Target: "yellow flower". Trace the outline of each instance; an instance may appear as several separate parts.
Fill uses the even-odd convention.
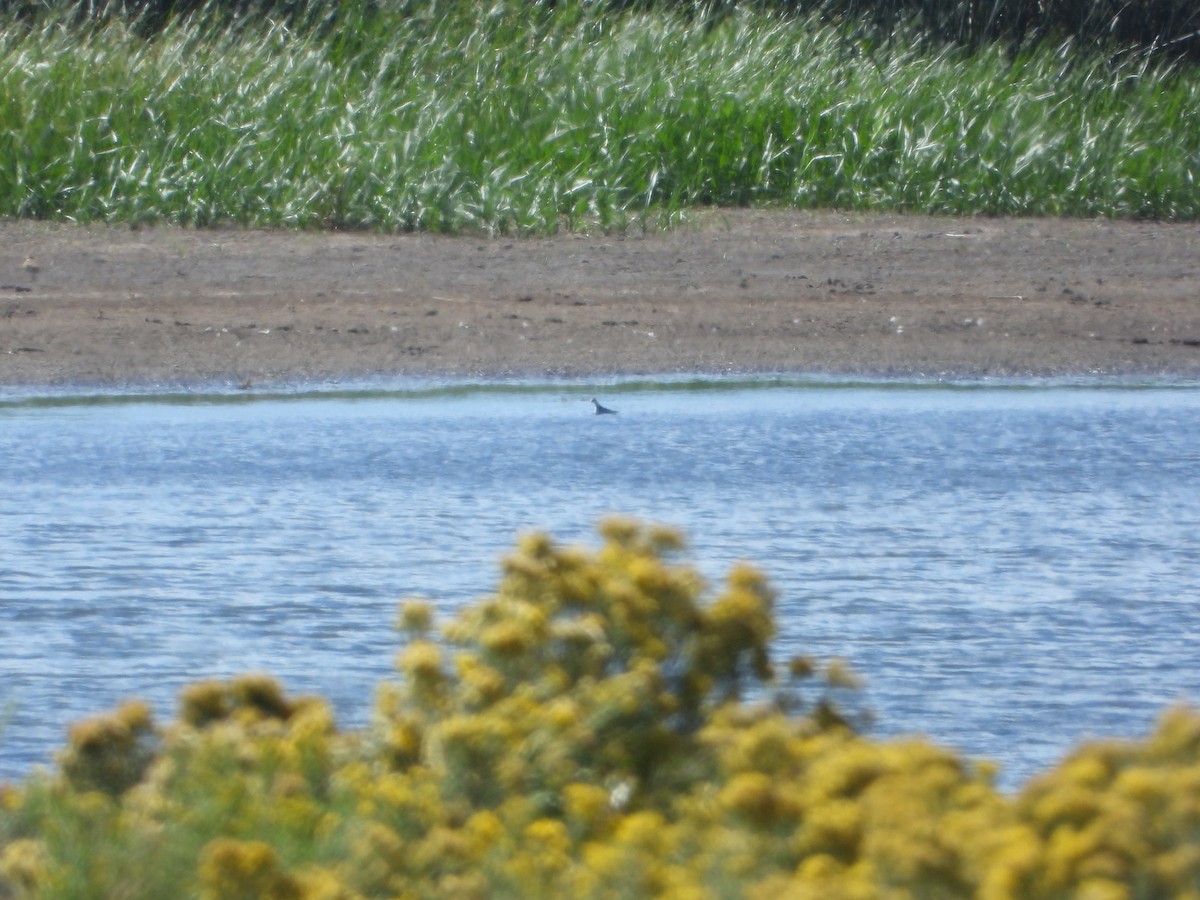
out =
[[[1056,781],[1073,784],[1079,787],[1091,789],[1101,788],[1110,781],[1113,775],[1113,767],[1109,758],[1097,752],[1092,752],[1093,748],[1089,748],[1088,752],[1081,753],[1067,760],[1056,772]]]
[[[857,857],[863,829],[863,809],[860,803],[844,799],[831,799],[818,806],[806,809],[796,836],[799,847],[803,853],[823,853],[842,860],[850,861]]]
[[[403,768],[418,761],[422,750],[422,734],[418,723],[409,717],[405,717],[386,723],[382,740],[389,756],[389,763],[396,768]]]
[[[479,708],[488,706],[500,699],[507,691],[507,683],[502,674],[495,669],[482,663],[472,654],[463,653],[456,658],[456,665],[463,690],[463,699],[469,708]]]
[[[1154,769],[1143,766],[1134,766],[1123,771],[1117,776],[1113,784],[1113,790],[1117,793],[1136,800],[1140,805],[1151,806],[1165,802],[1172,794],[1172,778],[1170,772],[1162,769]]]
[[[604,666],[614,654],[614,649],[607,639],[604,619],[595,613],[582,616],[555,620],[551,629],[551,638],[563,647],[559,652],[566,658],[561,661],[577,676],[601,674]]]
[[[68,748],[60,755],[59,763],[69,782],[79,790],[99,790],[114,796],[123,793],[140,780],[153,760],[156,749],[156,738],[149,709],[144,703],[132,702],[125,704],[109,714],[86,719],[73,725],[70,730]]]
[[[1123,884],[1105,879],[1096,878],[1083,881],[1072,894],[1074,900],[1128,900],[1131,896],[1128,888]]]
[[[571,843],[564,824],[557,819],[541,818],[527,825],[522,835],[522,840],[527,848],[541,855],[558,855],[565,856],[570,849]]]
[[[180,693],[180,717],[185,723],[198,728],[203,727],[211,722],[227,717],[231,710],[230,699],[222,683],[215,680],[207,680],[188,685]]]
[[[576,702],[568,697],[557,697],[545,706],[543,711],[547,721],[552,727],[560,731],[569,728],[580,720],[580,711]]]
[[[485,629],[480,639],[481,645],[490,652],[502,657],[513,657],[521,655],[530,649],[531,643],[526,630],[516,621],[508,620],[492,625]]]
[[[820,881],[829,880],[840,876],[844,870],[844,866],[836,859],[828,854],[819,853],[807,857],[798,868],[797,875],[803,880]]]
[[[666,852],[668,835],[667,823],[661,814],[654,811],[647,810],[633,813],[622,818],[617,826],[614,838],[615,842],[637,847],[648,853],[661,855]]]
[[[744,772],[734,776],[718,795],[718,799],[722,806],[743,817],[755,827],[770,827],[782,821],[795,817],[798,812],[796,805],[781,794],[770,777],[760,772]]]
[[[427,640],[417,640],[409,643],[399,658],[399,668],[411,677],[423,680],[436,680],[442,676],[442,654],[440,648],[435,644]]]
[[[229,838],[217,838],[205,845],[200,854],[199,873],[202,900],[301,900],[299,884],[282,870],[277,854],[268,844],[260,841],[240,841]]]
[[[495,895],[494,887],[489,881],[486,875],[482,872],[470,871],[462,873],[451,873],[441,876],[437,881],[434,896],[449,898],[453,900],[488,900]]]
[[[609,792],[595,785],[575,782],[566,785],[563,789],[564,813],[569,823],[578,824],[585,832],[590,832],[608,819],[610,813]]]
[[[845,660],[836,658],[829,661],[825,671],[825,677],[831,687],[859,690],[863,685],[862,679],[850,666]]]
[[[424,601],[411,599],[404,602],[401,606],[398,623],[400,629],[415,637],[427,634],[432,628],[434,621],[434,615],[431,605]]]
[[[295,709],[295,705],[286,699],[281,685],[273,678],[264,674],[249,674],[237,678],[230,684],[230,692],[237,705],[254,711],[257,715],[265,718],[285,720],[291,717]]]
[[[1195,710],[1184,707],[1175,707],[1164,713],[1148,743],[1145,752],[1148,759],[1164,762],[1170,762],[1176,765],[1194,763],[1200,756],[1200,717]]]
[[[417,869],[425,873],[432,873],[446,871],[459,871],[462,865],[471,860],[471,842],[456,829],[437,824],[426,833],[413,852],[412,860]]]
[[[362,900],[362,896],[342,882],[334,873],[322,867],[307,867],[297,878],[301,900]]]
[[[879,900],[880,896],[912,897],[908,892],[897,892],[893,895],[886,894],[877,887],[868,866],[844,866],[832,857],[820,854],[805,859],[797,869],[791,881],[781,879],[765,881],[747,893],[747,900],[860,900]]]
[[[395,878],[406,871],[410,861],[407,847],[399,835],[382,823],[360,820],[355,826],[353,836],[349,844],[349,858],[344,870],[344,878],[350,881],[365,893],[373,895],[388,893]]]
[[[737,731],[722,758],[723,764],[734,771],[749,770],[774,775],[784,774],[798,764],[797,753],[793,752],[796,739],[795,724],[778,715],[771,715]]]
[[[788,672],[791,677],[799,679],[803,679],[811,677],[816,672],[816,664],[812,658],[804,655],[796,655],[791,658],[788,663]]]
[[[1034,821],[1047,830],[1052,830],[1062,825],[1083,826],[1100,813],[1102,794],[1068,783],[1042,797],[1034,806],[1032,810]]]
[[[46,877],[49,870],[49,858],[45,847],[41,841],[30,839],[18,839],[6,846],[0,854],[0,895],[7,896],[4,890],[6,884],[14,886],[24,893],[35,894],[39,885]]]
[[[1189,842],[1178,847],[1154,857],[1152,868],[1158,880],[1176,896],[1180,896],[1186,889],[1200,886],[1200,845]]]
[[[496,814],[488,809],[472,815],[462,828],[462,834],[467,843],[468,856],[474,861],[479,862],[488,854],[501,852],[509,849],[500,845],[505,832],[504,825]]]

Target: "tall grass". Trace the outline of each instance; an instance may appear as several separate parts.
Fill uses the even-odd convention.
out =
[[[549,8],[499,0],[492,7],[435,3],[343,21],[339,29],[294,31],[268,19],[215,28],[202,17],[176,22],[151,39],[121,20],[82,30],[58,22],[10,23],[0,34],[0,215],[67,219],[438,230],[548,231],[592,225],[621,227],[706,203],[999,214],[1061,214],[1194,218],[1200,215],[1200,76],[1194,69],[1115,63],[1061,47],[1012,55],[999,48],[930,51],[903,36],[879,46],[848,28],[742,10],[715,21],[661,11],[603,17],[576,3]]]

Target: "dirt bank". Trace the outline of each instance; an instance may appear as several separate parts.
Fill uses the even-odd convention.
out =
[[[260,383],[384,375],[492,376],[755,371],[944,375],[1157,374],[1200,376],[1200,225],[1073,220],[985,219],[737,211],[699,214],[693,224],[670,233],[645,235],[565,235],[546,239],[281,232],[0,223],[0,384]]]

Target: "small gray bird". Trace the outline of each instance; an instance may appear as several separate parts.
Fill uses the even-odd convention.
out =
[[[601,404],[593,397],[589,399],[595,408],[595,412],[597,415],[608,414],[616,414],[617,411],[606,407]]]
[[[22,264],[22,268],[29,276],[31,281],[36,281],[37,276],[40,271],[40,267],[35,258],[31,256],[25,258]]]

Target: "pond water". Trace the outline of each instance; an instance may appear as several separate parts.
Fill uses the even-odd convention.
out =
[[[1081,383],[967,384],[715,380],[371,386],[272,394],[0,394],[0,780],[21,778],[63,744],[67,724],[132,696],[147,699],[167,719],[180,687],[197,679],[263,669],[281,678],[289,691],[328,696],[347,728],[365,722],[377,683],[390,676],[398,641],[393,626],[398,599],[422,594],[447,611],[490,591],[499,560],[521,530],[541,527],[563,542],[595,543],[594,525],[615,511],[683,528],[696,564],[714,581],[737,559],[758,562],[778,590],[779,652],[843,656],[864,676],[876,736],[915,733],[1002,765],[1002,785],[1014,788],[1087,736],[1142,735],[1166,705],[1200,699],[1200,385]],[[596,416],[585,399],[595,393],[620,415]]]

